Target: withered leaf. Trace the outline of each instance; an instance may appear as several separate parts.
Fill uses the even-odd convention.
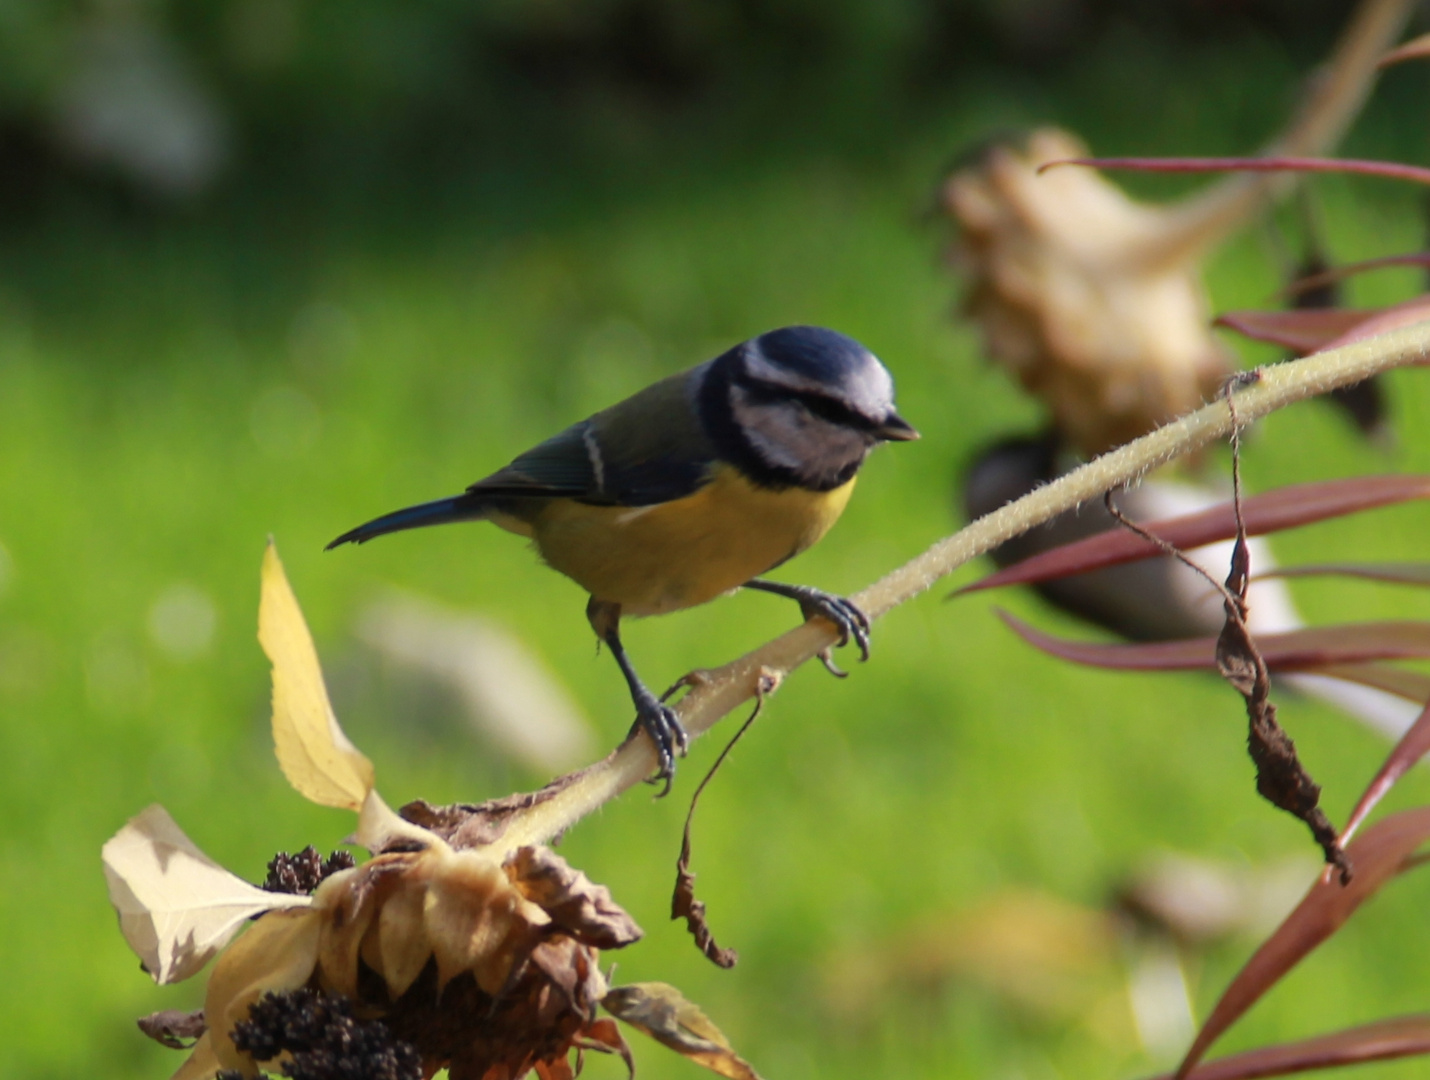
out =
[[[359,811],[375,782],[372,763],[346,737],[333,713],[312,638],[271,539],[263,560],[258,639],[272,664],[273,702],[272,727],[276,754],[285,777],[299,793],[317,804]]]
[[[615,901],[605,886],[595,884],[583,873],[573,868],[559,855],[546,847],[522,847],[504,865],[508,876],[525,897],[539,906],[551,917],[553,923],[583,944],[602,950],[620,948],[643,937],[643,931]]]
[[[716,943],[706,915],[706,905],[695,897],[694,884],[696,875],[690,868],[692,849],[691,835],[694,815],[702,794],[737,744],[761,713],[767,696],[779,686],[780,677],[768,668],[761,668],[757,675],[755,687],[756,703],[750,714],[722,750],[693,793],[684,824],[681,849],[676,866],[676,880],[672,896],[672,920],[684,918],[697,946],[705,956],[722,969],[732,968],[738,961],[738,953],[734,948],[721,947]]]
[[[141,1018],[136,1023],[143,1034],[171,1049],[190,1049],[194,1044],[187,1040],[197,1040],[205,1034],[207,1027],[202,1011],[163,1010]]]
[[[1211,1045],[1281,978],[1337,930],[1366,901],[1388,881],[1413,864],[1409,858],[1430,835],[1430,806],[1393,814],[1370,827],[1345,850],[1355,869],[1354,877],[1346,884],[1327,866],[1300,903],[1261,946],[1226,989],[1202,1027],[1176,1074],[1179,1080],[1184,1080]]]
[[[235,876],[208,857],[187,837],[162,807],[156,804],[142,811],[105,844],[102,853],[110,900],[118,912],[122,934],[158,984],[178,982],[198,972],[249,918],[269,910],[309,906],[310,897],[266,892]]]
[[[658,981],[613,987],[602,1000],[602,1006],[611,1014],[700,1065],[732,1080],[760,1080],[754,1069],[734,1052],[725,1036],[696,1005],[690,1002],[673,986]]]

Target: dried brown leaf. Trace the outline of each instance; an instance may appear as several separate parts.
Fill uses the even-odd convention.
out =
[[[164,1010],[141,1018],[136,1023],[143,1034],[171,1049],[191,1049],[194,1043],[187,1040],[197,1041],[208,1030],[203,1011]]]
[[[1325,869],[1297,907],[1265,941],[1225,991],[1204,1024],[1175,1075],[1183,1080],[1214,1042],[1293,967],[1329,937],[1384,884],[1407,867],[1411,855],[1430,835],[1430,806],[1397,813],[1374,824],[1346,849],[1355,869],[1354,877],[1345,885],[1330,867]]]
[[[684,824],[681,850],[677,860],[677,874],[672,896],[671,915],[672,920],[684,918],[697,946],[705,956],[722,969],[730,969],[739,961],[736,949],[720,947],[716,942],[706,916],[706,905],[695,897],[694,883],[696,875],[690,869],[692,854],[691,829],[696,808],[705,789],[724,763],[733,749],[761,713],[766,697],[778,687],[779,678],[767,669],[761,669],[756,680],[756,703],[749,716],[722,750],[693,793]]]
[[[1380,475],[1289,486],[1242,500],[1242,512],[1247,536],[1262,535],[1406,501],[1430,497],[1430,475]],[[1026,559],[958,590],[954,595],[1015,584],[1033,584],[1162,555],[1164,549],[1140,536],[1122,530],[1109,530]],[[1237,530],[1233,506],[1228,502],[1197,513],[1143,524],[1143,528],[1184,551],[1235,537]]]
[[[320,805],[359,810],[375,784],[372,764],[346,737],[332,711],[313,641],[274,546],[270,540],[263,562],[258,638],[273,667],[273,710],[272,727],[276,754],[285,776],[299,793]]]
[[[605,886],[595,884],[583,873],[574,869],[558,854],[546,847],[523,847],[504,865],[508,876],[519,891],[528,899],[542,908],[557,926],[585,945],[603,950],[620,948],[643,937],[643,931],[615,901]]]
[[[164,809],[155,803],[140,813],[103,846],[103,863],[111,902],[118,912],[122,934],[158,984],[173,983],[194,975],[218,952],[247,920],[268,910],[309,906],[310,897],[266,892],[235,876],[208,857],[186,836]]]
[[[613,987],[602,1000],[602,1006],[613,1015],[691,1060],[731,1080],[759,1080],[758,1075],[749,1064],[735,1054],[725,1036],[697,1006],[687,1000],[675,987],[658,981]]]

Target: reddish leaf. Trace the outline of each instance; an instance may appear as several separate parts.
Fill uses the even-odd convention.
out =
[[[1379,257],[1330,267],[1297,279],[1278,294],[1281,298],[1289,298],[1333,284],[1362,273],[1379,269],[1416,266],[1421,267],[1430,267],[1430,252],[1415,252]]]
[[[1384,55],[1378,64],[1382,68],[1388,67],[1401,62],[1430,57],[1430,34],[1424,34],[1413,39],[1392,50]]]
[[[1262,573],[1259,577],[1343,576],[1399,584],[1430,586],[1430,563],[1336,563],[1332,564],[1312,564],[1293,567],[1280,568]]]
[[[1430,1013],[1388,1019],[1303,1040],[1239,1053],[1198,1066],[1190,1074],[1190,1080],[1250,1080],[1353,1064],[1397,1059],[1430,1052]],[[1169,1080],[1169,1073],[1154,1080]]]
[[[1430,705],[1429,704],[1395,745],[1355,806],[1342,833],[1341,842],[1346,843],[1375,806],[1406,771],[1430,751]]]
[[[1430,294],[1423,294],[1383,309],[1351,328],[1345,333],[1321,346],[1322,350],[1340,347],[1430,319]]]
[[[1414,499],[1430,498],[1430,476],[1413,474],[1359,477],[1289,486],[1243,500],[1243,513],[1247,535],[1262,535]],[[1038,583],[1161,555],[1163,549],[1125,529],[1112,529],[1021,561],[958,590],[954,595],[1014,584]],[[1197,513],[1143,524],[1144,529],[1185,550],[1235,537],[1237,525],[1230,501]]]
[[[1209,1047],[1258,1000],[1290,970],[1329,937],[1380,887],[1410,865],[1409,858],[1430,833],[1430,807],[1422,807],[1389,816],[1372,826],[1346,851],[1355,874],[1344,886],[1332,868],[1326,867],[1300,903],[1255,953],[1220,998],[1175,1074],[1176,1080],[1185,1080]]]
[[[1368,310],[1325,308],[1313,309],[1260,311],[1254,310],[1228,312],[1218,317],[1214,324],[1234,331],[1249,339],[1278,345],[1302,355],[1321,350],[1330,342],[1351,330],[1377,313],[1376,309]]]
[[[1430,658],[1430,621],[1389,621],[1347,624],[1260,635],[1255,639],[1268,667],[1276,671],[1321,671],[1330,665],[1362,663],[1373,660]],[[1089,666],[1122,670],[1216,670],[1216,636],[1152,643],[1103,643],[1069,640],[1050,635],[1001,610],[997,613],[1011,628],[1036,648],[1065,660]]]
[[[1288,156],[1269,157],[1192,157],[1146,158],[1140,157],[1074,158],[1044,163],[1038,172],[1060,165],[1079,165],[1108,170],[1123,170],[1162,173],[1181,173],[1198,174],[1236,171],[1257,172],[1343,173],[1409,181],[1422,184],[1430,184],[1430,169],[1396,162],[1356,159],[1338,159]]]
[[[1316,669],[1318,674],[1378,689],[1418,704],[1430,703],[1430,675],[1421,672],[1379,664],[1366,663],[1362,664],[1329,665]]]

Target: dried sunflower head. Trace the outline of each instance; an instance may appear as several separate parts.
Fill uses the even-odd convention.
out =
[[[969,279],[964,308],[981,328],[986,352],[1046,404],[1063,439],[1084,455],[1095,455],[1138,436],[1210,399],[1231,370],[1228,355],[1213,337],[1199,269],[1204,249],[1168,209],[1136,203],[1095,171],[1080,169],[1037,170],[1044,163],[1086,156],[1086,149],[1074,136],[1054,128],[1033,132],[1021,146],[1001,142],[948,178],[943,191],[944,206],[961,228],[952,258]]]

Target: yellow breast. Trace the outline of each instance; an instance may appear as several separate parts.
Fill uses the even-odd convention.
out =
[[[754,578],[817,542],[840,516],[853,490],[854,479],[833,491],[771,490],[757,487],[731,468],[721,465],[712,481],[692,495],[670,502],[639,508],[592,506],[565,499],[548,502],[519,530],[532,536],[543,560],[587,589],[597,599],[621,604],[625,615],[652,615],[701,604]]]

